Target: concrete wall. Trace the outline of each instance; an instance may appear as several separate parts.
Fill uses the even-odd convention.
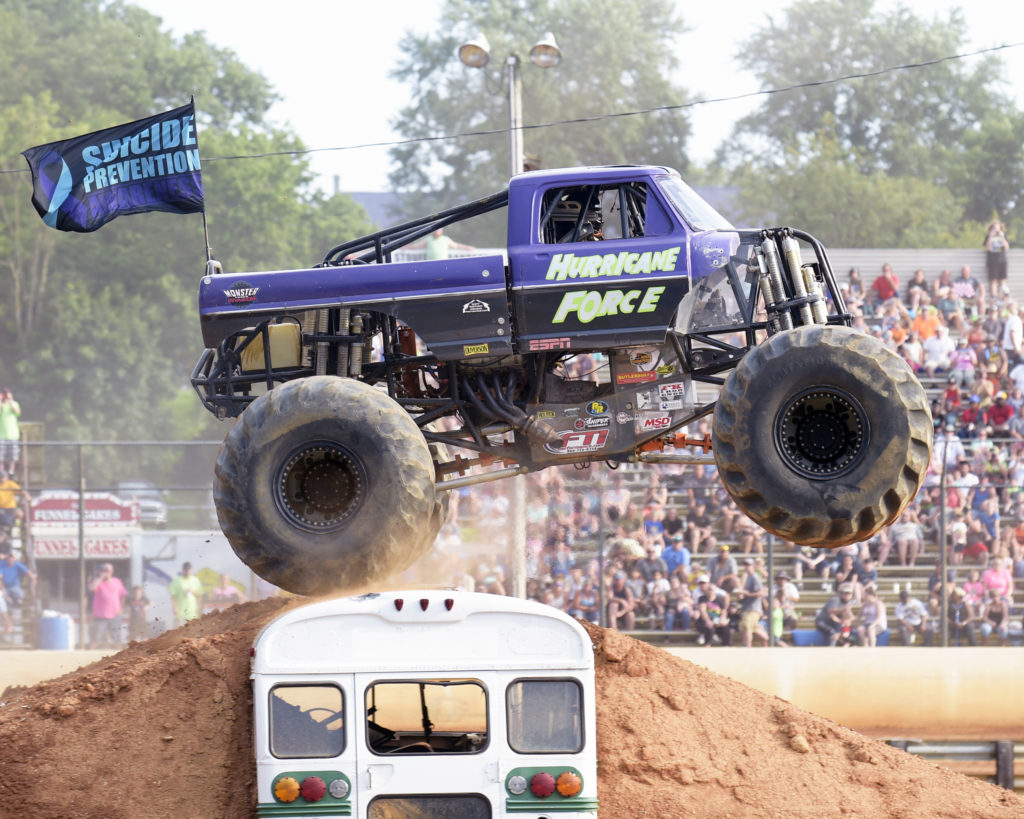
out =
[[[701,648],[666,648],[669,653],[856,730],[878,738],[1024,740],[1024,698],[1019,691],[1024,675],[1024,652],[1017,648],[791,648],[759,649]]]

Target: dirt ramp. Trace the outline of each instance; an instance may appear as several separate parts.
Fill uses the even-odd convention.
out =
[[[831,817],[965,817],[1024,816],[1024,798],[929,763],[721,676],[614,631],[587,626],[594,642],[598,693],[597,722],[601,815],[617,819],[683,817]]]
[[[889,816],[1024,817],[1024,801],[1010,793],[958,775],[895,750],[615,632],[589,628],[596,649],[598,696],[599,795],[603,819],[739,816]],[[64,817],[126,819],[193,816],[238,819],[254,815],[255,782],[250,721],[249,648],[261,626],[284,609],[306,601],[271,600],[237,606],[118,653],[75,672],[29,688],[10,688],[0,698],[0,816]]]

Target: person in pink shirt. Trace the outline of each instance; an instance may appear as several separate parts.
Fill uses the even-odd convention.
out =
[[[997,559],[982,575],[982,582],[987,592],[994,589],[1003,600],[1009,605],[1013,605],[1014,582],[1012,574],[1012,558]]]
[[[114,576],[112,564],[106,563],[100,566],[97,573],[89,583],[89,589],[92,594],[92,628],[90,648],[118,647],[122,644],[121,625],[121,613],[124,600],[128,594],[127,590],[120,579]]]

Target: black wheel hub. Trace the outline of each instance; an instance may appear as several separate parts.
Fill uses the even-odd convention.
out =
[[[334,442],[318,441],[298,447],[285,461],[278,474],[274,488],[274,499],[281,513],[293,524],[308,531],[330,531],[339,527],[360,508],[365,495],[366,477],[360,461],[345,448]]]
[[[867,447],[869,428],[866,413],[853,397],[842,391],[825,388],[817,388],[802,392],[786,404],[777,416],[775,428],[776,447],[786,464],[797,473],[812,479],[829,480],[847,473],[858,465]]]

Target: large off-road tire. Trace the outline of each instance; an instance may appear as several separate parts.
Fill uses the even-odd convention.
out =
[[[875,338],[844,327],[813,325],[779,333],[749,352],[725,382],[714,413],[713,449],[721,481],[741,510],[763,528],[787,540],[806,545],[836,547],[865,540],[895,519],[913,498],[922,482],[930,460],[933,426],[926,394],[907,364]]]
[[[236,554],[262,578],[292,593],[310,595],[353,590],[403,571],[430,547],[441,523],[442,508],[435,500],[434,469],[426,441],[409,415],[383,392],[351,379],[319,376],[287,382],[255,400],[241,415],[226,437],[215,468],[214,498],[220,525]]]

